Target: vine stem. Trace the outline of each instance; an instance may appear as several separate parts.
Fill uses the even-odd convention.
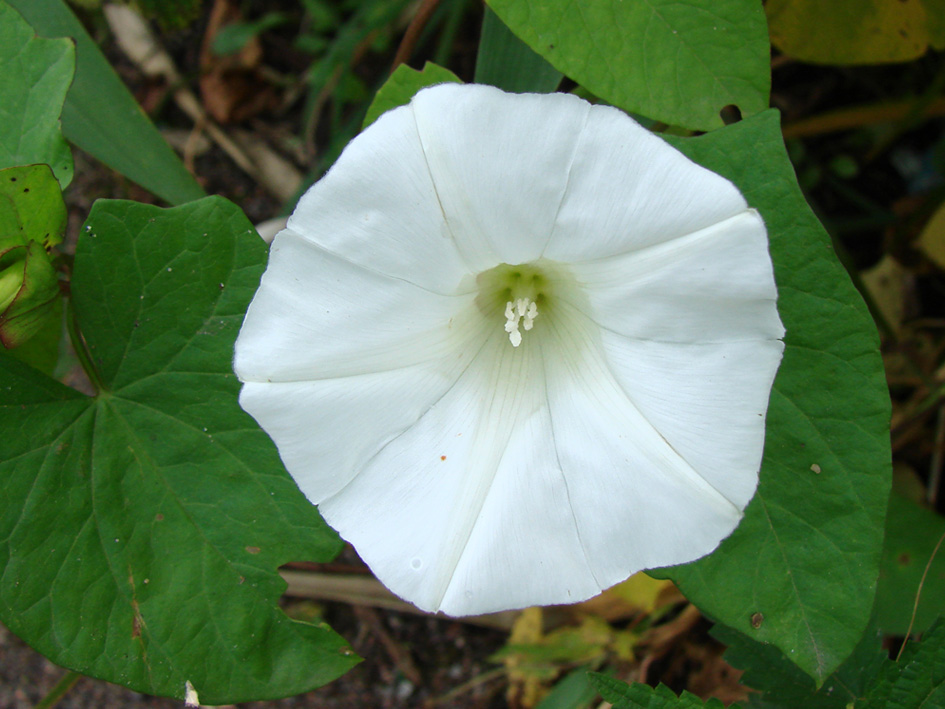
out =
[[[84,676],[76,672],[69,670],[57,683],[34,707],[34,709],[50,709],[55,706],[64,695],[72,689],[72,687]]]
[[[66,313],[66,327],[74,351],[79,362],[97,392],[103,392],[106,388],[95,366],[84,338],[79,330],[73,299],[69,298],[67,302]]]
[[[391,73],[399,66],[408,62],[422,31],[430,19],[439,4],[440,0],[422,0],[420,5],[414,17],[410,23],[399,46],[392,64]]]

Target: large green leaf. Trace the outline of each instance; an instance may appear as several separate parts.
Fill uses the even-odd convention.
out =
[[[203,197],[203,191],[136,102],[81,24],[62,0],[6,0],[16,7],[39,34],[48,37],[72,37],[76,44],[76,75],[62,111],[62,131],[70,141],[99,160],[171,204],[180,204]]]
[[[71,152],[60,130],[59,120],[66,94],[73,77],[76,51],[68,39],[38,39],[29,24],[5,0],[0,0],[0,168],[43,163],[49,165],[64,189],[73,177],[73,164]]]
[[[239,384],[230,369],[233,343],[264,266],[266,248],[238,208],[219,198],[210,198],[170,210],[127,202],[97,202],[78,243],[72,286],[76,313],[102,388],[95,398],[84,396],[7,357],[0,360],[0,478],[4,480],[0,512],[0,619],[13,631],[58,664],[144,692],[181,697],[189,680],[204,703],[216,704],[297,694],[337,677],[357,661],[344,642],[328,628],[292,621],[275,606],[284,585],[275,568],[292,559],[329,560],[341,544],[286,474],[269,439],[237,405]]]
[[[829,64],[871,64],[909,61],[924,55],[930,45],[940,48],[945,38],[942,34],[943,13],[945,9],[940,0],[811,0],[769,0],[765,7],[769,18],[772,42],[783,52],[804,61]]]
[[[713,554],[695,562],[661,572],[674,579],[688,597],[708,615],[758,641],[774,644],[820,685],[854,649],[870,618],[883,543],[884,520],[891,479],[889,433],[890,406],[876,330],[865,306],[833,252],[829,238],[804,201],[781,140],[778,114],[772,111],[701,137],[671,141],[689,157],[732,180],[766,221],[779,296],[778,308],[786,329],[784,357],[771,394],[759,487],[739,527]]]
[[[487,0],[490,6],[512,31],[552,65],[606,101],[624,109],[660,121],[692,129],[709,130],[723,126],[719,113],[724,106],[735,104],[746,117],[767,108],[770,85],[769,46],[765,16],[759,0],[570,0],[561,3],[544,0]]]
[[[511,92],[535,92],[542,93],[553,92],[561,82],[562,74],[515,35],[496,15],[487,5],[485,8],[474,76],[475,83],[486,84]]]

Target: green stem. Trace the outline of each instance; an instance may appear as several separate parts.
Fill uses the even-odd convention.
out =
[[[74,671],[68,671],[60,680],[49,692],[49,693],[34,706],[34,709],[50,709],[58,703],[58,701],[84,676]]]
[[[66,324],[69,337],[77,358],[97,393],[107,390],[95,366],[85,341],[79,329],[73,300],[70,297],[67,301],[66,314]]]

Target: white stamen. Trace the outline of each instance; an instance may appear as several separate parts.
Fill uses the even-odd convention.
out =
[[[533,329],[535,319],[538,315],[537,304],[528,298],[520,298],[514,301],[508,301],[504,312],[506,319],[504,329],[509,335],[510,343],[516,348],[522,343],[522,335],[518,328],[520,320],[526,331]]]

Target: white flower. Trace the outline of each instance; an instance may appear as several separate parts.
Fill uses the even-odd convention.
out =
[[[710,552],[734,529],[755,489],[762,454],[767,399],[784,346],[764,223],[729,181],[696,165],[614,108],[591,105],[570,95],[512,95],[484,86],[449,84],[421,91],[409,105],[388,112],[350,144],[332,170],[306,194],[273,245],[267,270],[237,339],[235,369],[244,384],[240,402],[273,438],[290,473],[310,500],[392,591],[423,609],[457,615],[584,600],[641,569],[687,562]]]

